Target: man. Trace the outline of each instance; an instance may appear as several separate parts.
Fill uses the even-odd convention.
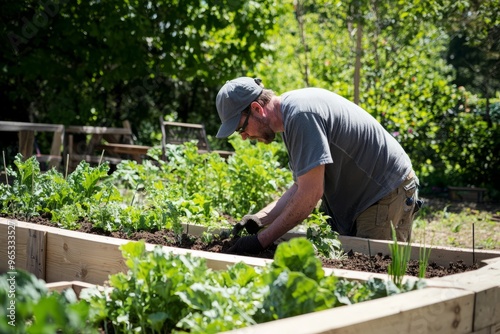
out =
[[[217,134],[217,138],[224,138],[236,131],[244,138],[269,143],[274,139],[276,133],[281,133],[289,155],[289,164],[293,173],[294,183],[279,199],[254,215],[246,216],[236,225],[236,230],[247,229],[252,235],[240,238],[229,251],[236,253],[259,253],[306,218],[321,200],[323,209],[330,218],[332,229],[343,235],[377,239],[391,239],[391,223],[395,228],[398,240],[406,242],[410,238],[414,213],[416,209],[418,180],[413,172],[410,159],[398,142],[369,114],[357,105],[332,92],[317,88],[306,88],[292,91],[276,96],[272,90],[264,89],[259,79],[241,77],[227,82],[219,91],[215,102],[222,124]]]

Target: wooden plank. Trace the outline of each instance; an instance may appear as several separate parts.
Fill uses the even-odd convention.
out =
[[[119,246],[130,241],[128,240],[108,237],[61,229],[53,227],[16,221],[18,233],[26,233],[29,229],[47,232],[46,240],[46,271],[45,276],[47,282],[70,281],[77,280],[95,284],[101,284],[107,279],[109,274],[126,270]],[[188,254],[205,258],[207,262],[207,266],[215,270],[221,270],[240,262],[253,266],[264,266],[273,260],[229,254],[225,254],[163,246],[163,250],[176,254]],[[337,269],[325,268],[325,273],[356,280],[365,280],[371,277],[378,277],[382,279],[387,279],[387,275]],[[7,230],[8,219],[0,218],[0,237],[5,236],[2,232]],[[6,257],[6,250],[2,249],[0,253],[0,259]],[[156,246],[152,244],[146,244],[147,250],[151,250]],[[0,272],[6,272],[5,268],[0,267]],[[27,263],[25,256],[23,264]],[[1,266],[7,261],[1,261]]]
[[[449,247],[444,247],[411,243],[411,259],[419,259],[420,247],[432,247],[430,255],[429,262],[434,262],[439,265],[446,267],[452,262],[462,261],[469,266],[474,263],[479,263],[485,260],[500,257],[500,251],[494,250],[477,250]],[[393,241],[369,239],[346,236],[338,236],[346,253],[351,250],[357,252],[369,255],[373,255],[380,253],[385,255],[389,254],[389,246]],[[305,232],[288,232],[283,236],[282,240],[288,240],[294,237],[305,237]],[[407,243],[399,242],[400,246]]]
[[[62,156],[61,156],[64,139],[64,131],[56,131],[53,136],[50,153],[48,161],[49,168],[58,168],[60,165],[62,160]],[[58,157],[55,160],[54,157]]]
[[[109,143],[105,144],[96,145],[96,150],[103,150],[107,151],[111,153],[125,154],[136,155],[143,155],[147,154],[148,150],[153,147],[141,145],[127,144],[113,143]]]
[[[485,328],[489,328],[500,322],[500,287],[493,287],[477,292],[475,298],[475,305],[476,305],[474,317],[474,331],[478,331]]]
[[[332,309],[279,320],[227,332],[232,334],[251,333],[267,334],[284,333],[292,333],[296,334],[307,333],[352,333],[389,334],[412,333],[470,333],[472,328],[472,317],[474,305],[474,293],[457,289],[449,289],[429,288],[421,290],[414,291],[377,300],[368,301],[346,307],[340,307]]]
[[[219,154],[222,158],[227,159],[231,156],[235,154],[236,153],[232,151],[220,150],[214,150],[210,151]]]
[[[478,331],[500,322],[500,263],[499,259],[487,261],[488,265],[477,270],[460,274],[446,276],[430,280],[430,284],[434,286],[438,284],[452,288],[459,288],[475,293],[474,331]]]
[[[295,333],[356,333],[360,332],[381,333],[421,332],[430,333],[462,333],[481,332],[489,327],[493,330],[499,322],[500,312],[499,308],[500,260],[490,260],[488,265],[475,271],[428,280],[428,288],[403,294],[353,305],[300,316],[246,328],[235,332],[240,333],[278,333],[291,331]],[[22,236],[24,230],[35,230],[47,232],[47,258],[46,275],[48,281],[71,281],[82,278],[87,282],[101,285],[111,272],[126,270],[118,246],[129,241],[22,222],[15,222],[17,238]],[[265,265],[269,260],[168,247],[162,247],[167,251],[179,254],[189,254],[206,258],[209,266],[214,269],[224,269],[229,265],[239,262],[244,262],[254,266]],[[0,217],[0,241],[6,241],[7,229],[13,222]],[[0,249],[0,256],[5,256],[6,249]],[[147,244],[147,249],[154,249],[155,245]],[[6,261],[0,261],[1,266]]]
[[[49,165],[50,167],[59,165],[60,161],[61,163],[62,158],[61,156],[47,155],[37,155],[36,158],[36,160],[40,162],[44,162],[49,163]]]
[[[434,262],[439,265],[446,267],[452,262],[462,261],[466,264],[471,265],[474,259],[476,263],[484,262],[489,260],[493,261],[500,260],[500,251],[494,250],[476,250],[459,248],[447,247],[442,247],[427,245],[423,245],[412,243],[411,259],[419,259],[421,246],[432,247],[430,255],[430,262]],[[389,245],[393,243],[392,241],[368,239],[346,236],[338,236],[346,253],[351,250],[355,252],[374,255],[378,253],[385,255],[390,254],[389,249]],[[207,228],[199,225],[191,224],[183,224],[183,229],[184,233],[200,236],[207,231]],[[305,232],[288,232],[278,241],[285,241],[295,237],[305,237]],[[211,233],[219,234],[225,231],[221,229],[216,229]],[[406,243],[398,243],[401,245]]]
[[[30,229],[28,231],[29,238],[28,245],[27,253],[28,252],[26,260],[27,260],[26,267],[28,271],[36,276],[37,278],[45,280],[46,242],[46,232]]]
[[[13,244],[15,256],[15,269],[19,269],[28,270],[27,266],[28,251],[29,229],[17,226],[20,222],[16,220],[0,218],[0,273],[4,273],[8,272],[12,269],[9,265],[8,260],[9,251],[12,251],[12,248],[7,248]],[[16,240],[9,239],[9,237],[14,235]],[[13,243],[9,243],[9,241],[13,241]],[[14,234],[11,232],[14,231]]]
[[[109,274],[126,271],[126,267],[119,249],[119,245],[126,243],[127,241],[119,239],[103,237],[97,238],[91,235],[83,236],[78,232],[68,233],[59,233],[59,231],[51,231],[47,236],[46,282],[51,282],[62,281],[66,280],[70,281],[75,280],[96,284],[101,284],[108,279]]]
[[[448,186],[449,194],[449,198],[452,200],[472,200],[478,203],[482,203],[484,195],[488,189],[483,188],[471,187],[456,187]]]
[[[183,127],[187,128],[200,129],[204,129],[204,127],[202,124],[192,123],[173,122],[167,121],[163,121],[163,118],[160,118],[160,122],[164,124],[162,125],[172,126]]]
[[[72,154],[74,155],[70,155],[71,162],[72,161],[74,161],[79,162],[84,160],[85,161],[96,164],[102,163],[106,161],[110,163],[111,164],[118,164],[125,159],[111,157],[103,155],[104,156],[98,155],[82,155]]]
[[[81,126],[68,126],[64,129],[66,133],[79,134],[102,134],[100,135],[107,134],[128,135],[132,135],[131,129],[124,128],[106,127]]]
[[[85,283],[87,282],[75,281],[61,281],[63,282],[59,282],[47,283],[46,286],[50,292],[51,291],[62,292],[67,289],[72,289],[78,297],[82,289],[89,288],[96,286],[94,285],[96,284]]]
[[[34,145],[34,131],[22,130],[18,132],[19,151],[22,155],[25,160],[33,155]]]
[[[52,132],[64,132],[64,126],[60,124],[33,123],[24,122],[20,122],[0,121],[0,131],[12,132],[25,131],[29,131]]]
[[[50,155],[56,156],[60,156],[61,152],[61,148],[64,140],[64,132],[62,131],[58,131],[54,133],[52,142],[51,146]]]

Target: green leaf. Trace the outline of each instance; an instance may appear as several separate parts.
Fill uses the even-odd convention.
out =
[[[316,281],[321,280],[324,276],[324,272],[322,268],[322,262],[316,257],[312,243],[305,238],[293,238],[288,242],[279,244],[275,253],[273,266],[277,268],[286,269],[303,273],[308,277]]]

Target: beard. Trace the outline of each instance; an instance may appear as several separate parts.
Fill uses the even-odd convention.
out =
[[[259,124],[259,135],[254,137],[251,137],[252,140],[257,140],[266,144],[267,144],[271,143],[274,139],[275,137],[275,133],[271,128],[268,123],[263,120],[262,118],[256,117],[255,117],[257,121]]]

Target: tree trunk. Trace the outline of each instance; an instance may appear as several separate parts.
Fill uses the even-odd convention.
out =
[[[309,77],[308,59],[308,47],[306,41],[304,29],[303,14],[303,8],[301,3],[298,0],[294,2],[295,16],[298,23],[299,32],[300,38],[304,51],[304,58],[303,75],[305,86],[307,87],[309,86],[309,82],[308,75]],[[298,57],[298,58],[300,62],[300,57]]]
[[[360,99],[360,85],[361,73],[360,75],[361,67],[362,45],[362,24],[358,23],[357,27],[356,36],[356,56],[354,74],[354,103],[359,105]]]

